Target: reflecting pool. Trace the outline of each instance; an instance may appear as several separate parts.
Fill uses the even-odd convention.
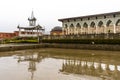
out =
[[[4,52],[0,52],[0,80],[120,80],[120,52],[118,51],[104,51],[86,50],[70,49],[66,49],[48,48],[44,48],[46,49],[42,49],[24,50],[18,51]]]

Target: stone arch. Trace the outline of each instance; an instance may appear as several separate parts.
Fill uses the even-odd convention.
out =
[[[89,33],[88,32],[88,24],[85,22],[83,25],[82,29],[82,33],[85,34]]]
[[[70,35],[73,34],[74,34],[74,33],[75,29],[74,31],[74,26],[75,25],[71,24],[69,30]]]
[[[104,32],[105,28],[104,30],[104,25],[103,21],[99,21],[98,23],[97,32],[99,34],[104,33]]]
[[[115,25],[118,26],[120,26],[120,19],[118,19]]]
[[[111,26],[112,22],[111,20],[108,20],[106,24],[107,27]]]
[[[88,24],[85,22],[83,25],[84,28],[88,28]]]
[[[76,26],[77,28],[81,28],[81,26],[78,22]]]
[[[118,19],[115,24],[116,26],[116,33],[120,33],[120,19]]]
[[[73,23],[72,25],[71,23],[70,27],[74,27]]]
[[[90,24],[89,31],[90,34],[95,34],[96,32],[96,27],[95,22],[91,22]]]
[[[91,22],[90,27],[94,28],[95,26],[95,22]]]
[[[101,21],[99,21],[98,26],[99,27],[103,27],[104,25],[105,24]]]
[[[78,24],[77,22],[76,27],[77,34],[80,34],[81,32],[81,26],[79,22]]]
[[[68,25],[66,23],[64,26],[63,33],[66,35],[68,35]]]
[[[112,20],[108,20],[106,24],[107,28],[106,26],[106,32],[109,33],[114,33],[114,28]]]
[[[65,24],[65,28],[69,27],[67,26],[69,25]]]

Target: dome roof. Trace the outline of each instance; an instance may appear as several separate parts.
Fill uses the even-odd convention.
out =
[[[52,31],[62,31],[62,27],[58,26],[57,26],[53,28]]]

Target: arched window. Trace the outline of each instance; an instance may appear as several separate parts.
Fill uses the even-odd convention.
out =
[[[118,19],[116,23],[116,26],[120,26],[120,19]]]
[[[81,28],[80,24],[78,22],[76,26],[77,28]]]
[[[85,22],[83,25],[84,28],[88,28],[88,24]]]
[[[70,27],[73,28],[74,26],[75,25],[71,24]]]
[[[98,24],[98,27],[102,27],[103,26],[103,22],[101,20]]]
[[[90,27],[94,28],[95,27],[95,23],[93,22],[91,22]]]
[[[67,26],[69,25],[65,24],[65,28],[69,27]]]
[[[106,26],[108,27],[112,25],[112,21],[110,20],[108,20]]]

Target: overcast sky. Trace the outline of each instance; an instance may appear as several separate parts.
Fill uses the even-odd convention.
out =
[[[70,17],[73,17],[87,15],[103,13],[112,12],[120,11],[120,0],[1,0],[0,3],[0,32],[12,32],[16,30],[18,30],[17,27],[18,24],[23,27],[28,25],[28,20],[27,20],[31,15],[32,10],[34,11],[34,15],[37,19],[37,24],[41,24],[40,25],[45,27],[46,29],[46,31],[50,31],[51,29],[52,28],[56,26],[62,26],[61,22],[58,21],[58,19]]]

